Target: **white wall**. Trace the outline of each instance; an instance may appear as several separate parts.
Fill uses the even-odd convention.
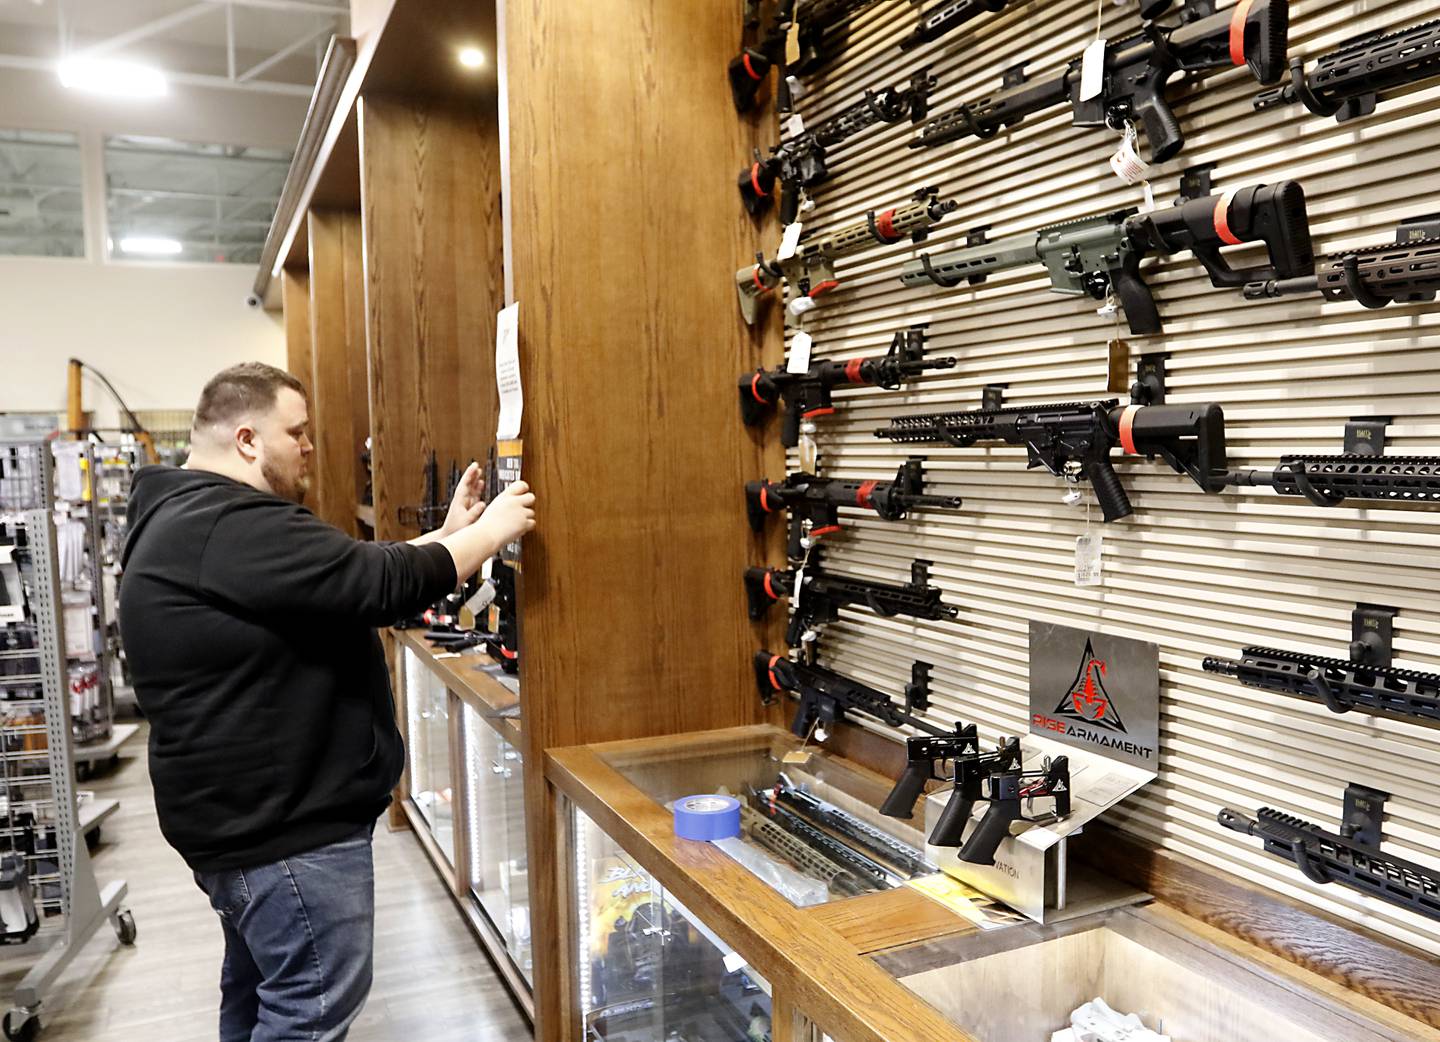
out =
[[[0,411],[64,410],[67,358],[78,357],[105,373],[133,408],[192,408],[206,378],[229,364],[250,358],[284,366],[285,346],[279,316],[244,306],[256,272],[250,265],[150,265],[103,262],[103,173],[99,161],[100,140],[104,133],[136,133],[239,145],[294,147],[308,102],[303,98],[198,88],[174,88],[168,98],[142,103],[108,103],[62,89],[50,74],[0,69],[0,127],[80,131],[86,154],[86,207],[90,256],[87,260],[0,258]],[[118,418],[103,387],[87,376],[84,401],[101,426],[114,425]]]

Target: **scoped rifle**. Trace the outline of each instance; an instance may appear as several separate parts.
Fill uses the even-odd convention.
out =
[[[1316,293],[1331,301],[1354,300],[1366,308],[1377,309],[1394,302],[1432,302],[1440,288],[1440,214],[1404,221],[1398,226],[1395,244],[1383,244],[1332,254],[1324,259],[1317,275],[1249,283],[1243,289],[1247,300]]]
[[[750,619],[757,621],[765,617],[771,604],[790,595],[795,586],[797,573],[801,573],[798,602],[794,606],[786,637],[788,646],[798,647],[808,634],[839,618],[841,606],[862,605],[882,617],[901,615],[931,620],[954,619],[959,608],[942,603],[940,589],[928,585],[928,562],[918,560],[913,563],[910,584],[892,585],[838,575],[815,569],[818,547],[811,550],[811,559],[803,571],[753,567],[746,570],[744,578]]]
[[[1335,116],[1340,123],[1374,112],[1380,92],[1440,76],[1440,19],[1389,33],[1378,31],[1358,36],[1317,59],[1310,74],[1305,74],[1303,58],[1294,57],[1289,60],[1291,82],[1258,95],[1253,104],[1259,110],[1300,102],[1315,116]]]
[[[773,791],[776,801],[813,824],[836,833],[863,850],[897,867],[909,877],[932,873],[938,870],[925,859],[921,851],[884,831],[866,822],[850,812],[816,796],[804,788],[796,787],[783,775]]]
[[[1352,783],[1345,790],[1344,818],[1339,834],[1302,819],[1265,806],[1257,811],[1255,819],[1227,807],[1217,814],[1219,824],[1232,831],[1261,838],[1266,852],[1291,861],[1307,879],[1316,884],[1339,883],[1431,919],[1440,920],[1440,872],[1380,851],[1383,805],[1388,795]]]
[[[908,238],[917,243],[924,240],[930,228],[959,206],[955,200],[939,200],[934,188],[923,188],[915,193],[910,203],[878,213],[870,210],[862,220],[828,233],[803,240],[789,258],[772,262],[757,254],[756,263],[737,270],[735,281],[742,315],[747,323],[753,325],[756,320],[759,300],[778,285],[783,276],[797,296],[789,304],[789,312],[796,318],[816,306],[815,298],[839,285],[834,269],[836,258],[876,245],[893,245]]]
[[[743,114],[753,108],[759,89],[773,68],[784,65],[786,38],[792,23],[795,0],[777,0],[771,25],[753,45],[743,45],[740,53],[728,63],[727,74],[736,111]],[[760,23],[758,3],[747,3],[744,26],[746,36],[758,30]],[[788,100],[782,97],[779,106],[782,110],[789,109]],[[780,83],[784,91],[783,75]]]
[[[833,388],[848,386],[871,386],[892,390],[927,371],[953,368],[958,363],[955,357],[924,359],[924,326],[896,332],[885,356],[815,361],[804,373],[793,373],[782,367],[767,371],[762,369],[740,376],[738,386],[742,420],[748,427],[761,425],[783,398],[784,416],[781,440],[785,447],[797,446],[802,421],[835,413],[832,396]]]
[[[1407,717],[1440,721],[1440,674],[1369,664],[1363,662],[1262,647],[1244,647],[1238,660],[1208,657],[1202,661],[1204,671],[1235,678],[1245,686],[1322,703],[1333,712],[1342,713],[1355,709],[1370,712],[1385,712]]]
[[[780,220],[787,224],[796,219],[803,190],[823,184],[829,177],[828,150],[879,123],[893,124],[906,120],[918,124],[928,113],[928,97],[938,82],[925,68],[912,75],[908,88],[898,86],[866,91],[862,98],[838,114],[775,146],[763,159],[757,149],[753,163],[738,175],[737,182],[743,204],[752,216],[763,213],[770,206],[778,182],[780,189]]]
[[[1188,200],[1144,214],[1128,209],[1051,226],[1038,231],[939,254],[923,254],[902,266],[901,280],[907,287],[977,285],[991,274],[1036,263],[1047,267],[1053,291],[1105,300],[1114,295],[1125,312],[1131,331],[1138,335],[1159,333],[1162,325],[1152,296],[1140,274],[1139,263],[1151,251],[1169,256],[1189,249],[1203,265],[1215,287],[1237,287],[1258,281],[1294,278],[1312,273],[1314,260],[1303,189],[1296,181],[1284,181]],[[1236,270],[1220,255],[1222,246],[1263,241],[1269,254],[1269,264]]]
[[[748,520],[753,531],[763,532],[767,516],[783,509],[790,513],[789,557],[795,561],[803,558],[805,549],[816,540],[840,530],[838,507],[843,506],[874,510],[876,515],[887,521],[902,521],[912,509],[958,509],[963,502],[959,496],[925,495],[921,458],[911,458],[900,466],[894,480],[888,482],[870,481],[855,482],[821,478],[802,472],[791,473],[782,483],[763,481],[748,482],[745,487]]]
[[[1107,522],[1128,516],[1134,511],[1111,462],[1110,453],[1116,446],[1128,454],[1163,458],[1176,472],[1188,475],[1204,492],[1219,492],[1228,480],[1223,412],[1218,404],[1184,405],[1122,406],[1112,400],[917,415],[893,419],[890,427],[875,431],[876,436],[907,444],[939,444],[965,448],[982,441],[1026,445],[1029,468],[1042,467],[1066,481],[1090,481]]]
[[[1185,138],[1167,95],[1167,86],[1174,74],[1246,65],[1261,84],[1274,84],[1284,74],[1288,43],[1288,0],[1243,0],[1230,10],[1194,17],[1211,5],[1188,4],[1182,16],[1192,19],[1170,27],[1149,23],[1137,35],[1106,45],[1101,89],[1095,97],[1082,98],[1083,58],[1074,59],[1063,72],[1033,82],[1016,73],[1019,82],[973,104],[965,104],[930,121],[909,146],[932,147],[972,135],[985,140],[1029,115],[1055,105],[1070,104],[1074,126],[1121,128],[1138,120],[1143,127],[1153,162],[1160,163],[1172,158],[1182,150]]]
[[[1010,827],[1016,820],[1043,823],[1068,817],[1071,809],[1070,779],[1068,757],[1060,756],[1046,762],[1039,771],[1008,770],[992,773],[985,781],[985,798],[990,803],[987,811],[958,854],[959,860],[974,864],[993,865],[999,844],[1010,834]],[[1040,815],[1025,812],[1036,798],[1052,800],[1051,812]]]
[[[1344,454],[1340,455],[1285,455],[1273,470],[1245,470],[1229,472],[1225,484],[1243,487],[1267,485],[1280,495],[1301,496],[1317,507],[1335,507],[1350,499],[1386,503],[1440,504],[1440,457]]]
[[[897,704],[885,693],[822,666],[798,662],[763,650],[755,653],[752,663],[758,691],[764,704],[773,704],[777,694],[788,691],[797,694],[800,702],[791,724],[792,733],[805,739],[815,730],[827,730],[849,712],[863,713],[892,727],[910,726],[930,734],[945,735],[945,730],[914,716],[912,709],[928,703],[928,693],[918,690],[916,683],[907,687],[905,704]],[[929,666],[919,662],[913,675],[924,678]]]

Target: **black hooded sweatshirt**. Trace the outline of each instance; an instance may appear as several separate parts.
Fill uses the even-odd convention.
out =
[[[213,473],[152,466],[139,469],[133,480],[119,604],[119,624],[138,702],[150,723],[149,761],[162,833],[194,870],[206,872],[255,866],[335,841],[376,820],[401,774],[404,748],[395,723],[387,667],[375,628],[414,613],[454,588],[457,573],[444,546],[357,542],[297,504]]]

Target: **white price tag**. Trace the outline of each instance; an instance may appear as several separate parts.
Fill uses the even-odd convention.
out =
[[[1149,166],[1141,157],[1136,149],[1137,135],[1133,124],[1127,124],[1122,142],[1110,160],[1110,164],[1115,175],[1127,184],[1134,185],[1148,179]]]
[[[786,83],[789,89],[791,99],[792,103],[797,102],[805,96],[808,89],[798,77],[792,75],[786,77]]]
[[[1078,101],[1088,101],[1100,95],[1104,85],[1104,62],[1107,45],[1107,39],[1097,38],[1086,49],[1082,58],[1082,73]]]
[[[793,257],[798,247],[803,228],[802,222],[796,221],[787,225],[782,235],[782,239],[776,254],[776,263],[783,263]]]
[[[785,135],[789,137],[797,137],[805,133],[805,125],[802,117],[799,113],[795,113],[786,121],[785,128]]]
[[[1103,537],[1100,533],[1087,533],[1076,538],[1075,561],[1075,586],[1095,586],[1101,584]]]
[[[744,957],[735,952],[733,951],[723,956],[722,961],[727,974],[732,974],[746,967],[747,963]]]
[[[796,333],[791,339],[789,355],[787,362],[786,371],[793,374],[806,374],[810,367],[813,338],[809,333],[802,330]]]

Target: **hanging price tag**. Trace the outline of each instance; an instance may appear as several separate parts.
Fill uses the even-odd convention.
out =
[[[776,263],[782,263],[792,258],[798,246],[803,229],[803,224],[799,220],[787,225],[782,235],[782,239],[777,251],[776,258]]]
[[[1104,69],[1107,40],[1103,38],[1097,38],[1086,49],[1082,57],[1082,70],[1080,90],[1078,100],[1083,102],[1093,99],[1101,94],[1104,84]]]
[[[796,333],[791,339],[789,355],[787,362],[786,371],[793,374],[805,374],[809,371],[813,338],[809,333],[802,330]]]
[[[795,113],[786,121],[785,128],[785,135],[788,137],[797,137],[805,133],[805,125],[802,117],[799,113]]]
[[[1076,538],[1075,561],[1075,585],[1082,587],[1101,585],[1103,540],[1102,534],[1088,532]]]
[[[1137,141],[1137,134],[1133,124],[1127,123],[1122,141],[1115,153],[1110,159],[1111,170],[1126,184],[1135,185],[1147,179],[1150,166],[1141,158],[1136,147]]]

